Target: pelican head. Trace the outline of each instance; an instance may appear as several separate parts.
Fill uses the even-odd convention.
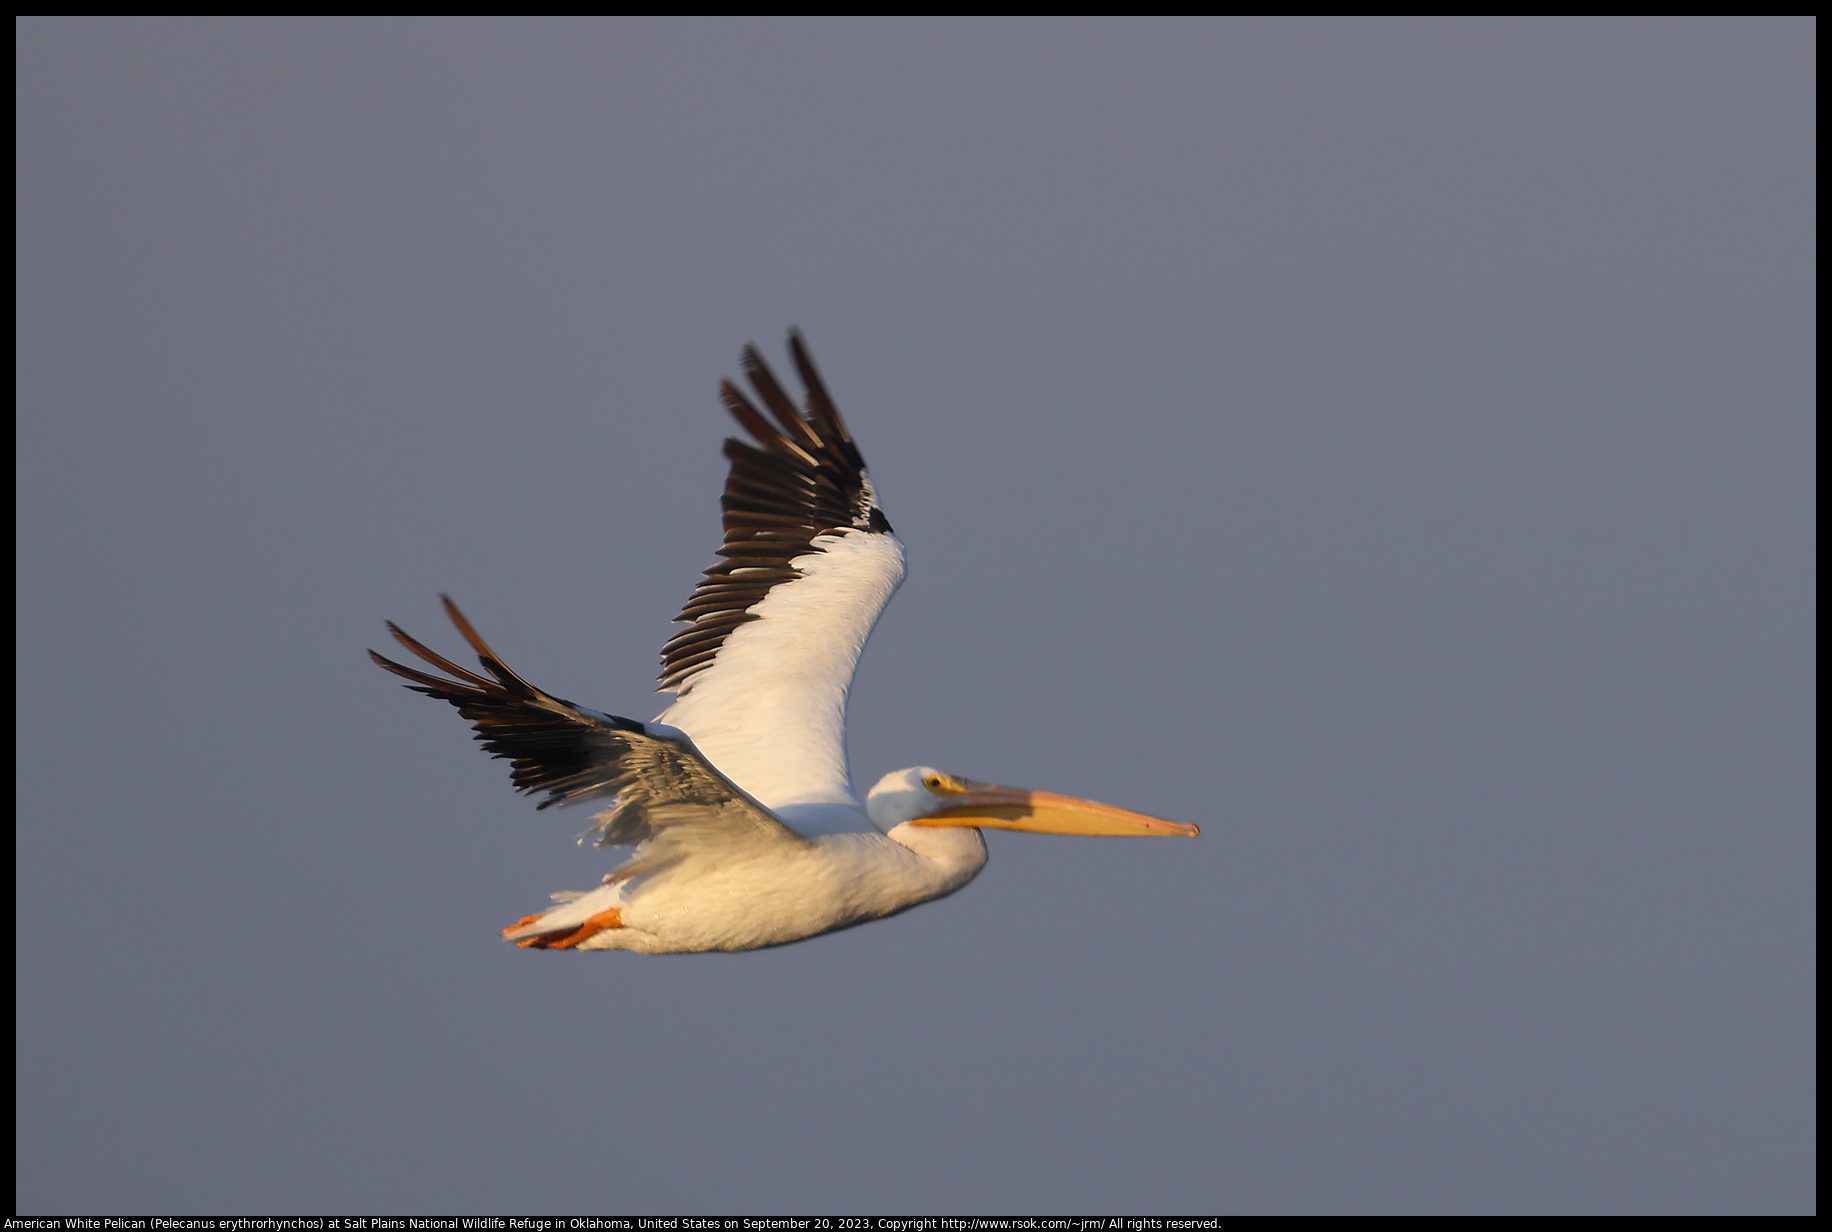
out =
[[[914,767],[888,773],[871,789],[866,801],[866,813],[875,826],[887,834],[897,826],[998,828],[1033,832],[1101,836],[1199,835],[1197,825],[1166,821],[1079,798],[967,780],[930,767]]]

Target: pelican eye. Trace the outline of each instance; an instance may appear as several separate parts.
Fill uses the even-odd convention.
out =
[[[957,780],[943,774],[932,774],[924,776],[923,782],[925,787],[935,794],[946,795],[953,795],[964,794],[966,787]]]

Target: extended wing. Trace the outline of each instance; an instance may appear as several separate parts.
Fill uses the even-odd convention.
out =
[[[487,678],[449,661],[390,623],[392,635],[416,656],[447,674],[446,678],[401,665],[371,650],[369,655],[379,666],[410,681],[410,688],[454,705],[492,756],[511,761],[514,787],[526,794],[546,794],[540,808],[571,801],[615,798],[616,806],[599,817],[600,844],[628,844],[659,840],[642,858],[643,871],[652,871],[675,850],[710,844],[804,842],[710,765],[683,732],[591,710],[536,688],[511,671],[481,638],[449,597],[442,597],[447,614],[478,655]]]
[[[709,568],[678,618],[689,625],[664,646],[661,686],[679,697],[657,720],[686,732],[713,767],[794,826],[819,828],[825,814],[864,822],[849,780],[844,741],[845,702],[859,655],[880,613],[905,575],[904,551],[876,499],[863,459],[797,333],[790,333],[789,350],[807,396],[799,411],[755,349],[747,346],[741,362],[757,403],[727,380],[720,390],[725,407],[757,444],[728,438],[723,450],[731,465],[722,500],[724,535],[720,562]]]

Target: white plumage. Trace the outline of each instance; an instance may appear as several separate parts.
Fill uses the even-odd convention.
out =
[[[702,674],[657,720],[689,733],[704,757],[785,821],[821,828],[822,806],[840,806],[851,812],[840,825],[855,830],[860,802],[851,789],[845,746],[846,700],[856,662],[875,623],[905,575],[905,549],[894,533],[870,533],[848,529],[816,539],[817,551],[791,560],[802,576],[795,582],[777,585],[751,610],[760,619],[737,626],[726,639],[715,668]]]
[[[961,888],[983,868],[988,854],[979,827],[1101,835],[1197,835],[1197,829],[1074,798],[974,782],[922,766],[886,774],[862,804],[851,787],[844,742],[846,697],[859,655],[879,615],[904,577],[905,553],[877,502],[861,457],[797,334],[789,347],[806,392],[805,411],[797,409],[752,347],[742,365],[770,420],[728,381],[721,386],[722,401],[757,444],[728,438],[722,561],[710,568],[679,618],[688,626],[664,647],[662,683],[677,699],[651,724],[591,710],[548,694],[514,675],[446,598],[447,613],[478,655],[485,676],[454,664],[390,624],[394,637],[443,676],[404,666],[371,651],[374,661],[419,691],[455,705],[491,754],[511,761],[516,788],[546,796],[540,807],[576,800],[609,801],[596,826],[600,845],[635,845],[633,855],[591,891],[554,895],[559,904],[504,929],[502,935],[528,948],[662,952],[750,949],[786,943],[898,912]]]

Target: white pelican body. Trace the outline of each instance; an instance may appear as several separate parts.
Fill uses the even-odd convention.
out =
[[[809,836],[804,844],[714,849],[690,856],[666,875],[650,878],[626,894],[627,881],[612,882],[504,934],[513,937],[545,936],[563,927],[569,935],[606,911],[616,911],[619,927],[592,932],[572,944],[577,950],[627,949],[650,953],[750,949],[782,944],[889,915],[949,893],[968,883],[987,862],[987,847],[977,828],[925,829],[903,824],[890,833],[843,833]]]
[[[807,393],[806,413],[796,410],[754,349],[746,348],[743,365],[774,426],[728,381],[720,391],[728,409],[759,445],[728,439],[723,561],[709,569],[678,619],[688,624],[663,650],[662,687],[678,697],[653,723],[582,708],[530,685],[508,669],[447,598],[445,608],[489,675],[455,665],[390,624],[395,638],[445,677],[370,655],[417,690],[455,705],[493,755],[511,760],[516,788],[548,796],[539,807],[588,798],[613,802],[596,818],[599,845],[636,845],[633,855],[589,892],[555,894],[560,903],[501,931],[523,948],[668,952],[751,949],[783,944],[898,912],[960,889],[986,864],[981,826],[1084,835],[1196,834],[1198,829],[1083,800],[974,782],[922,766],[886,774],[861,804],[851,785],[844,745],[845,701],[857,660],[880,613],[905,575],[905,551],[879,508],[861,458],[797,335],[790,349]]]

